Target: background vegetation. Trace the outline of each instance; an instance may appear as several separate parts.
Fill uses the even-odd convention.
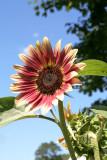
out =
[[[79,60],[96,59],[101,60],[105,62],[107,62],[107,47],[106,43],[107,35],[107,4],[105,0],[81,0],[77,1],[73,0],[43,0],[39,1],[35,0],[32,2],[28,2],[31,3],[36,3],[34,9],[37,16],[41,15],[45,17],[47,17],[49,13],[53,13],[57,10],[60,11],[64,8],[65,8],[65,12],[69,12],[70,10],[75,9],[80,12],[80,17],[78,17],[78,21],[75,23],[72,22],[72,16],[69,22],[68,21],[67,23],[65,19],[66,32],[69,34],[75,34],[79,39],[79,43],[75,44],[74,48],[78,48],[79,50],[78,54]],[[92,97],[92,93],[98,91],[98,90],[102,92],[107,90],[107,77],[88,76],[86,77],[81,77],[81,79],[83,83],[84,84],[80,87],[79,92],[84,92],[82,93],[87,94]],[[95,105],[98,104],[107,105],[107,99],[103,100],[99,99],[91,105]]]

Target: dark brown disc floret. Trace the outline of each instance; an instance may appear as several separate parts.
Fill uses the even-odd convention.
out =
[[[48,66],[47,68],[43,68],[42,71],[39,72],[38,75],[39,73],[37,80],[36,79],[37,89],[38,89],[40,93],[48,95],[52,95],[56,92],[55,91],[61,88],[61,86],[63,79],[63,75],[60,69],[56,66],[52,67],[54,66]]]

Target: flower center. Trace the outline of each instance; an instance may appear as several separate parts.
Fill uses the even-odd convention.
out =
[[[43,79],[42,79],[44,87],[45,86],[51,86],[56,82],[57,78],[57,74],[53,73],[46,73],[48,74],[44,75]]]
[[[38,79],[36,80],[37,88],[38,89],[40,93],[48,95],[52,95],[54,94],[56,90],[61,88],[62,81],[63,79],[63,75],[61,71],[58,67],[54,66],[54,67],[52,66],[48,66],[50,67],[45,68],[41,71],[39,73]]]

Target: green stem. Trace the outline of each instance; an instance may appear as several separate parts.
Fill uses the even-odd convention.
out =
[[[93,147],[94,156],[95,160],[100,160],[99,148],[98,144],[97,137],[93,132],[89,131],[88,135],[89,135],[91,142],[91,143]]]
[[[18,120],[28,118],[40,118],[44,119],[49,120],[57,124],[58,124],[56,120],[52,118],[41,115],[29,115],[27,116],[26,114],[26,116],[16,119]]]
[[[63,105],[62,101],[59,100],[58,103],[59,116],[60,120],[60,127],[64,136],[66,142],[70,155],[72,159],[72,160],[76,160],[76,159],[73,147],[71,141],[69,137],[69,133],[66,126],[64,115],[63,109]]]
[[[103,118],[101,126],[97,136],[97,138],[98,142],[101,138],[103,129],[105,124],[107,120],[104,118]]]
[[[54,117],[57,123],[59,123],[59,121],[57,117],[53,111],[52,112],[52,108],[50,111]]]

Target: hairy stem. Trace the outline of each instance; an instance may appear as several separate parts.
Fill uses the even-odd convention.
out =
[[[91,143],[93,147],[94,156],[95,160],[100,160],[99,148],[98,144],[97,137],[93,132],[89,131],[88,135],[89,135],[91,142]]]
[[[58,103],[59,116],[60,120],[60,127],[61,129],[66,142],[70,155],[72,159],[72,160],[76,160],[76,159],[73,147],[71,141],[69,137],[69,133],[67,129],[64,116],[63,105],[62,101],[59,100]]]

